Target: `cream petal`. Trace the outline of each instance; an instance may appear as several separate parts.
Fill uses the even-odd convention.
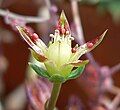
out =
[[[24,30],[24,28],[19,26],[16,26],[19,32],[22,37],[27,43],[35,52],[39,54],[43,54],[41,49],[35,44],[33,42]]]
[[[104,37],[107,31],[107,30],[100,36],[99,36],[96,38],[86,43],[79,47],[78,48],[76,52],[77,53],[74,53],[70,59],[70,61],[74,61],[77,60],[84,54],[91,51],[92,50],[98,45],[100,44]]]

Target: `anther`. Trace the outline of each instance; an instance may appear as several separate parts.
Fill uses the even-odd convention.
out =
[[[40,37],[35,33],[33,33],[32,38],[34,40],[36,40]]]
[[[66,31],[66,35],[69,35],[71,33],[68,31]]]
[[[57,34],[59,34],[59,30],[56,29],[55,32]]]
[[[70,36],[69,38],[70,40],[74,40],[74,38]]]
[[[92,48],[93,47],[93,43],[92,42],[88,42],[87,45],[88,48]]]
[[[54,35],[52,34],[48,35],[53,38],[54,38]]]

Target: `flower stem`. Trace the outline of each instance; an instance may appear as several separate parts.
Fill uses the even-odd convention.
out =
[[[56,104],[60,91],[62,83],[54,83],[53,86],[52,93],[50,99],[48,103],[47,110],[54,110]]]

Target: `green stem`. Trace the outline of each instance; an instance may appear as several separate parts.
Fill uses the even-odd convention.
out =
[[[63,84],[59,83],[54,83],[53,86],[52,93],[50,99],[48,103],[47,110],[54,110],[58,97],[60,92],[61,86]]]

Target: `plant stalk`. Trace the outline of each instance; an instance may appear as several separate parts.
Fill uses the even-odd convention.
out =
[[[54,82],[53,87],[50,99],[48,102],[48,106],[46,107],[47,109],[45,110],[54,110],[54,109],[56,105],[57,100],[59,95],[62,83],[55,83]]]

